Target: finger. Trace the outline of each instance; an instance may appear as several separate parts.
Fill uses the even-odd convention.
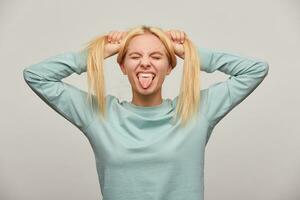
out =
[[[176,42],[179,43],[180,43],[180,32],[178,31],[176,31],[175,35],[176,33]]]
[[[172,31],[170,32],[172,40],[175,41],[176,39],[176,37],[175,32]]]
[[[109,36],[110,35],[106,35],[106,38],[107,42],[110,42],[109,39],[110,41]]]
[[[110,42],[111,40],[111,36],[109,32],[106,36],[107,36],[107,41]]]
[[[116,42],[119,43],[121,42],[122,32],[119,32],[117,33]]]
[[[184,43],[185,37],[185,33],[181,31],[180,34],[180,42],[183,43]]]
[[[167,36],[171,39],[171,36],[170,31],[167,31],[165,32]]]
[[[117,37],[118,32],[116,30],[114,33],[113,31],[112,38],[112,42],[113,44],[116,43]]]
[[[112,39],[112,33],[114,32],[110,31],[107,35],[107,38],[110,43]]]
[[[111,33],[111,43],[115,43],[116,31],[115,31]]]

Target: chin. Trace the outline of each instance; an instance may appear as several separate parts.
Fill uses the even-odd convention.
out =
[[[140,85],[136,85],[135,92],[136,93],[142,96],[148,96],[156,94],[160,89],[157,85],[155,85],[152,87],[150,86],[149,88],[145,89],[143,89]]]

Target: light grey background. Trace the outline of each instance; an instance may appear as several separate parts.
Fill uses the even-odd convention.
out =
[[[206,149],[205,168],[205,200],[300,200],[300,135],[299,120],[300,86],[299,82],[300,66],[300,1],[259,0],[245,1],[232,0],[222,1],[157,1],[61,1],[57,0],[47,1],[24,1],[0,0],[0,7],[1,101],[0,170],[0,200],[83,200],[95,200],[100,198],[100,190],[96,172],[94,156],[89,142],[77,128],[56,113],[32,92],[23,79],[22,71],[24,67],[62,52],[78,50],[93,37],[114,30],[123,30],[141,24],[158,26],[164,29],[183,29],[197,45],[215,49],[232,51],[246,56],[264,59],[270,64],[269,74],[259,87],[245,100],[227,115],[215,128]],[[122,99],[131,100],[130,84],[117,65],[115,56],[106,60],[105,73],[110,74],[110,78],[106,80],[107,93],[112,94]],[[178,94],[183,62],[179,60],[178,65],[164,83],[163,98],[172,98]],[[203,72],[201,80],[203,89],[218,81],[224,80],[228,77],[219,72],[208,74]],[[87,89],[86,73],[81,76],[75,75],[64,80],[80,88]]]

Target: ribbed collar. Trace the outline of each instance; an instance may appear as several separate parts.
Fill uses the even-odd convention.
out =
[[[127,108],[129,110],[133,111],[133,112],[142,114],[145,116],[153,116],[158,114],[160,115],[165,114],[169,112],[173,109],[172,107],[172,103],[170,99],[163,99],[162,103],[158,105],[152,106],[139,106],[127,101],[123,101],[123,106]]]

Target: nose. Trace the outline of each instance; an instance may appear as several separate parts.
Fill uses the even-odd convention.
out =
[[[145,58],[143,57],[140,62],[140,65],[143,67],[149,67],[151,65],[150,60],[149,58]]]

